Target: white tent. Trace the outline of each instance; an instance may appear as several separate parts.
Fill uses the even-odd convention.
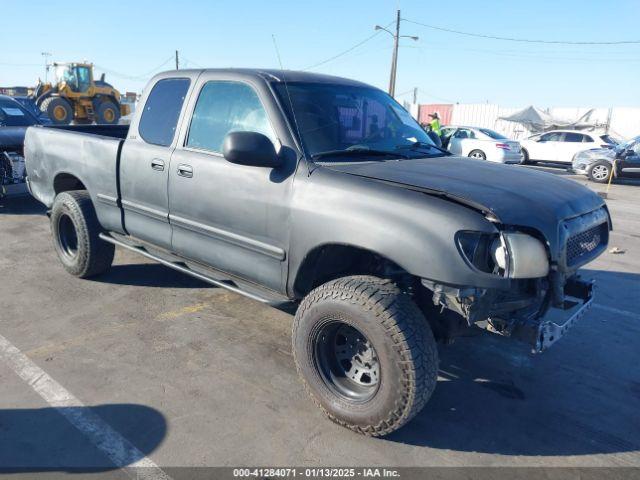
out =
[[[556,118],[550,114],[533,106],[530,106],[524,109],[507,116],[498,117],[502,120],[512,122],[519,123],[526,127],[529,131],[534,133],[554,129],[564,128],[581,129],[592,128],[598,126],[598,124],[590,120],[593,110],[588,111],[578,119],[573,121]]]

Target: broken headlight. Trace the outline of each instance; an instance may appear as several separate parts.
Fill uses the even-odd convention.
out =
[[[549,271],[549,262],[546,250],[541,241],[534,237],[525,233],[517,232],[503,232],[499,234],[488,234],[480,232],[462,231],[457,234],[457,241],[461,254],[473,267],[480,271],[514,279],[535,278],[545,277]]]

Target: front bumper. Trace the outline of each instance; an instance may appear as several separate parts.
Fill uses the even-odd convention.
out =
[[[565,335],[568,330],[588,311],[593,301],[595,282],[582,280],[577,274],[565,279],[560,277],[545,284],[539,280],[536,294],[513,291],[500,294],[494,290],[469,287],[461,288],[436,284],[423,279],[422,284],[433,292],[433,300],[434,304],[452,311],[464,319],[468,327],[475,326],[493,333],[525,342],[530,345],[533,353],[538,353],[547,349]],[[441,335],[449,340],[459,334],[453,331]],[[562,282],[557,286],[552,284]]]
[[[547,349],[565,335],[568,330],[583,317],[585,313],[589,310],[593,302],[595,286],[595,281],[583,281],[578,278],[571,278],[567,283],[565,287],[565,304],[562,309],[551,309],[547,316],[539,323],[535,332],[535,338],[530,338],[534,353],[538,353]]]

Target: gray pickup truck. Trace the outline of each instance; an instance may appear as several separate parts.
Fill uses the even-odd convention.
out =
[[[355,81],[309,73],[236,69],[175,71],[158,75],[149,82],[130,126],[31,127],[26,134],[25,153],[30,193],[49,208],[55,250],[67,271],[79,277],[97,276],[111,267],[115,245],[132,250],[172,268],[262,302],[297,304],[292,339],[295,364],[312,399],[333,421],[365,435],[385,435],[404,425],[424,406],[436,386],[438,367],[436,340],[450,342],[454,337],[482,329],[526,342],[538,353],[557,341],[591,304],[593,283],[579,277],[576,270],[599,255],[607,246],[612,221],[602,199],[581,185],[547,173],[453,156],[434,146],[425,132],[397,102],[380,90]]]

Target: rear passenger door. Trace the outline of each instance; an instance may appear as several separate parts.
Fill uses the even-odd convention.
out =
[[[137,123],[131,125],[128,137],[124,144],[121,155],[120,170],[121,201],[124,214],[124,222],[127,232],[135,237],[165,248],[171,248],[171,228],[168,218],[169,211],[168,196],[168,177],[171,154],[175,147],[176,130],[192,78],[163,78],[155,83],[146,97],[141,103],[143,111],[138,117]]]
[[[573,157],[579,152],[594,147],[594,143],[592,138],[584,134],[576,132],[565,132],[564,135],[562,144],[558,149],[557,161],[565,163],[569,163],[573,161]]]
[[[245,81],[219,79],[215,73],[205,73],[199,81],[190,104],[190,121],[185,122],[185,130],[181,135],[181,140],[172,157],[169,179],[170,218],[173,229],[173,250],[182,256],[278,291],[283,289],[288,236],[289,200],[293,175],[269,168],[231,164],[221,154],[224,137],[231,131],[252,131],[265,134],[279,151],[279,143],[265,106],[271,98]]]

